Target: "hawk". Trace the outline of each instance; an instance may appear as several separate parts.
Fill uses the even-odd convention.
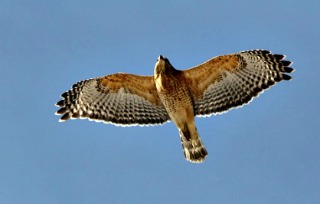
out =
[[[172,120],[179,130],[180,138],[185,157],[189,161],[195,163],[203,162],[208,153],[201,140],[195,124],[194,116],[208,116],[214,114],[219,114],[248,103],[266,89],[282,80],[291,80],[290,76],[286,74],[294,71],[290,61],[284,60],[286,55],[274,54],[266,50],[250,50],[231,54],[215,57],[197,66],[183,71],[175,69],[168,59],[160,55],[155,65],[153,76],[144,76],[122,73],[118,73],[96,78],[81,81],[73,85],[71,89],[61,95],[62,99],[56,105],[61,108],[55,113],[62,116],[59,121],[65,121],[69,119],[81,118],[124,126],[145,125],[157,125]]]

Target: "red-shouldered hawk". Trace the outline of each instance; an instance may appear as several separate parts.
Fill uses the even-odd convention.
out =
[[[175,69],[171,64],[168,59],[160,55],[155,65],[154,76],[141,76],[123,73],[119,73],[81,81],[73,85],[71,89],[62,94],[63,99],[56,104],[60,108],[56,113],[62,116],[60,121],[76,118],[86,118],[90,120],[101,121],[112,124],[129,126],[136,125],[156,125],[172,120],[179,130],[180,137],[185,156],[188,161],[198,163],[203,162],[207,154],[206,150],[200,138],[195,124],[194,117],[221,113],[250,102],[255,97],[264,90],[282,80],[288,80],[292,78],[284,73],[290,73],[295,70],[289,66],[293,63],[284,59],[285,55],[274,54],[266,50],[252,50],[216,57],[204,63],[189,69],[182,71]]]

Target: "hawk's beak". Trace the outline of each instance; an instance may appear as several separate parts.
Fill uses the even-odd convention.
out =
[[[160,55],[157,60],[158,61],[162,60],[166,60],[167,58],[162,55]]]

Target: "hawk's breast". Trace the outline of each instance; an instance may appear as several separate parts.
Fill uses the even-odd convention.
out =
[[[156,87],[160,98],[162,102],[169,114],[170,116],[170,113],[179,112],[179,110],[184,111],[188,108],[192,107],[192,102],[189,91],[184,79],[178,75],[175,76],[166,74],[159,74],[155,79]]]

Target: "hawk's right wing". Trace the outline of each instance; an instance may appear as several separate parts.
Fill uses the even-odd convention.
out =
[[[170,119],[158,95],[154,82],[153,77],[149,76],[141,76],[129,74],[119,73],[99,78],[95,78],[78,82],[68,91],[61,95],[63,99],[56,104],[60,109],[55,113],[59,115],[63,115],[59,121],[64,121],[68,119],[81,118],[87,118],[92,120],[101,121],[118,125],[130,126],[135,125],[154,125],[164,123]]]
[[[292,78],[284,73],[289,73],[293,71],[293,69],[289,67],[292,63],[289,61],[284,60],[285,55],[273,54],[269,51],[265,50],[251,50],[233,54],[221,56],[213,58],[208,61],[193,68],[183,71],[187,83],[194,100],[194,107],[195,115],[202,116],[221,113],[235,107],[238,107],[249,102],[260,93],[274,84],[282,80],[288,80]]]

